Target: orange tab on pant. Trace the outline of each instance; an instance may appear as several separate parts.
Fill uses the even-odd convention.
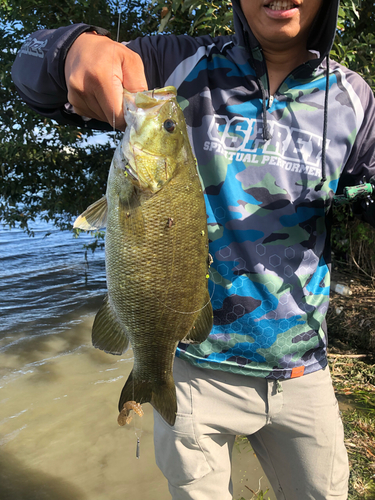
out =
[[[304,374],[305,366],[300,366],[298,367],[294,367],[292,370],[291,374],[291,378],[296,378],[302,376]]]

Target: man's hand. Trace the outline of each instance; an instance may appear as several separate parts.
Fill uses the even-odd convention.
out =
[[[65,76],[68,92],[68,100],[77,114],[107,122],[117,129],[124,130],[125,126],[123,111],[123,88],[131,92],[143,91],[148,89],[144,71],[143,63],[140,56],[122,44],[111,40],[106,37],[89,32],[81,34],[73,44],[68,52],[65,63]]]

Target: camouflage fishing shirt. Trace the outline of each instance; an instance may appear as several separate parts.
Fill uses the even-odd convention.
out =
[[[273,97],[267,99],[267,120],[272,139],[263,140],[262,98],[254,69],[249,62],[246,50],[230,37],[193,39],[188,37],[160,36],[140,39],[127,45],[147,60],[146,74],[150,88],[173,85],[178,89],[179,102],[185,115],[205,194],[212,261],[209,286],[214,312],[214,326],[208,339],[200,345],[179,345],[177,355],[199,366],[264,377],[281,378],[295,377],[318,370],[326,365],[325,317],[329,303],[330,278],[329,213],[340,176],[344,170],[356,182],[373,167],[373,122],[374,103],[371,91],[359,76],[330,61],[327,149],[327,179],[320,191],[315,189],[321,178],[322,135],[326,74],[324,61],[314,69],[300,68],[287,78]],[[371,109],[371,120],[366,124],[365,109]]]

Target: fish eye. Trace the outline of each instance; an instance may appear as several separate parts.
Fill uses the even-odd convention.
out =
[[[176,124],[173,120],[169,119],[168,119],[163,123],[164,127],[167,132],[171,133],[175,130],[176,126]]]

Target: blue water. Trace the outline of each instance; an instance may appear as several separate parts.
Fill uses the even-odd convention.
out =
[[[12,342],[12,335],[23,333],[28,336],[55,333],[70,321],[75,321],[86,314],[92,313],[97,310],[106,291],[104,259],[104,249],[96,250],[94,254],[89,250],[86,259],[83,245],[93,240],[90,234],[83,234],[78,238],[74,238],[72,232],[59,230],[52,225],[38,220],[30,226],[36,236],[30,237],[20,229],[10,229],[0,225],[0,332],[1,350]]]

